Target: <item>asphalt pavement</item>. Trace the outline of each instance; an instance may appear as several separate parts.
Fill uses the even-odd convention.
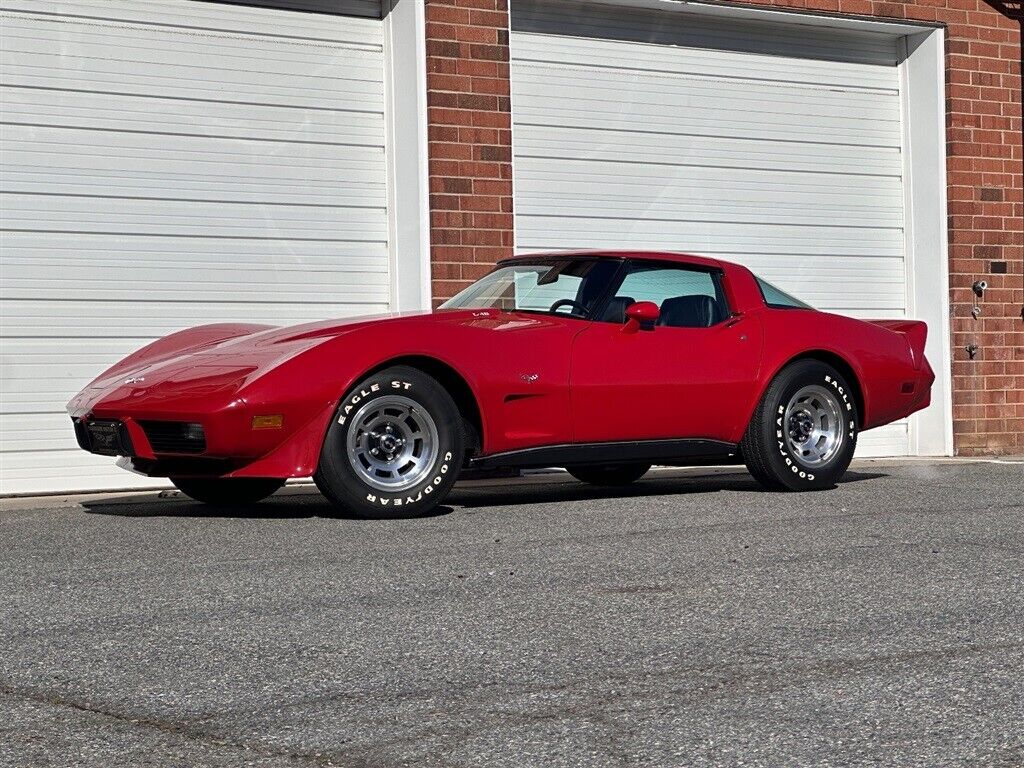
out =
[[[374,522],[341,519],[309,488],[288,488],[269,502],[217,515],[180,497],[130,496],[0,501],[0,765],[22,767],[399,766],[518,768],[573,766],[1023,766],[1024,750],[1024,464],[955,462],[860,462],[837,489],[814,494],[766,494],[742,471],[658,471],[630,489],[606,494],[554,475],[460,486],[437,515],[418,520]]]

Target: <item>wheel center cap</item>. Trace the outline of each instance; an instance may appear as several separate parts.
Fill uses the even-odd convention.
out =
[[[794,440],[802,442],[806,440],[813,433],[814,426],[812,421],[807,414],[798,414],[791,417],[790,426],[790,432]]]

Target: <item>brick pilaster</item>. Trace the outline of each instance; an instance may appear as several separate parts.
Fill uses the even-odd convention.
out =
[[[452,295],[487,272],[498,259],[513,252],[511,123],[507,0],[426,0],[426,29],[432,281],[435,303]]]

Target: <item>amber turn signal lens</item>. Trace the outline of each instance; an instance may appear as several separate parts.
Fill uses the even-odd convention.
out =
[[[277,429],[283,426],[283,415],[265,415],[263,416],[254,416],[252,420],[252,430],[271,429]]]

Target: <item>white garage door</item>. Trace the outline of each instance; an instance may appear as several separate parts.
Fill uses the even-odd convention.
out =
[[[865,318],[902,318],[906,313],[907,289],[904,255],[901,114],[896,40],[889,35],[846,33],[793,23],[740,21],[661,11],[623,10],[591,3],[513,2],[512,62],[516,244],[519,251],[584,247],[628,247],[685,251],[736,261],[819,308]],[[909,451],[906,422],[864,434],[859,455],[899,455]]]
[[[110,363],[157,337],[189,325],[225,321],[283,323],[388,310],[390,298],[387,232],[382,24],[377,3],[364,0],[320,0],[319,7],[362,17],[181,0],[0,0],[2,27],[2,269],[0,273],[2,402],[0,406],[0,493],[137,486],[140,480],[113,468],[112,461],[78,451],[63,407],[69,397]],[[286,0],[275,5],[309,7],[309,2]]]

